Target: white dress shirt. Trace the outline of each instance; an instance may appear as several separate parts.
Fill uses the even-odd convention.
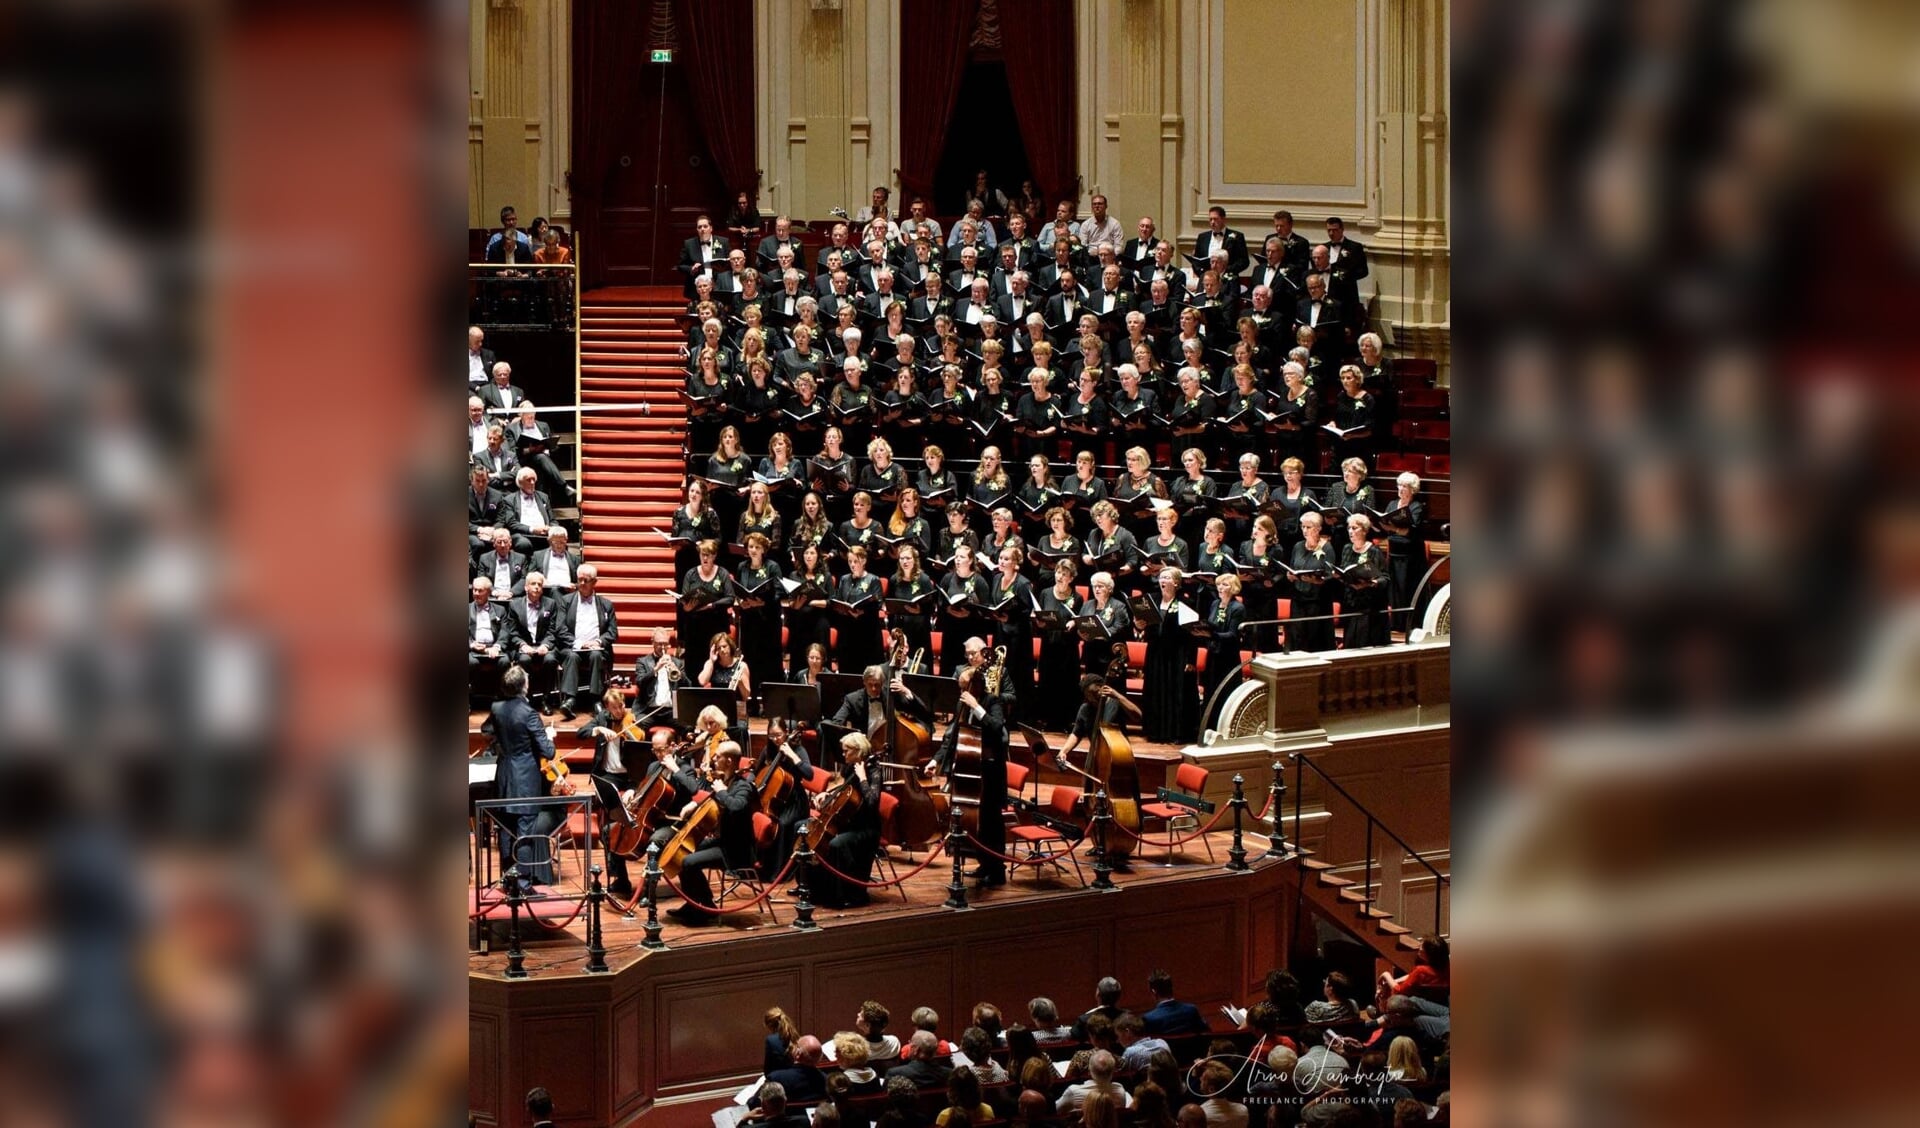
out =
[[[492,611],[486,607],[476,609],[475,616],[475,642],[482,646],[490,646],[494,643],[495,633],[492,622]]]
[[[529,528],[537,528],[545,524],[545,518],[541,513],[535,496],[522,492],[519,496],[519,512],[521,523]]]
[[[576,649],[600,639],[601,629],[598,618],[597,599],[583,596],[577,600],[576,618],[573,630],[574,645]]]
[[[469,351],[469,384],[483,384],[487,382],[489,377],[485,371],[480,352]]]

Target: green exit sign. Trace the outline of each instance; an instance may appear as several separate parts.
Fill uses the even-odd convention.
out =
[[[670,49],[653,49],[651,52],[651,57],[650,61],[654,63],[672,63],[673,51]]]

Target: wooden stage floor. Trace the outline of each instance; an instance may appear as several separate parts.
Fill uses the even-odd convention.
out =
[[[944,906],[952,876],[952,862],[944,853],[923,869],[912,871],[929,857],[925,850],[910,858],[897,848],[888,851],[900,876],[905,899],[893,888],[873,890],[871,904],[847,910],[814,908],[813,919],[824,929],[874,922],[943,917],[958,911]],[[578,851],[569,851],[555,888],[574,895],[538,906],[542,916],[568,918],[558,927],[532,927],[523,914],[521,931],[526,970],[543,979],[585,974],[587,912],[571,916],[580,901]],[[984,912],[1051,899],[1069,910],[1072,899],[1105,895],[1092,887],[1091,842],[1075,850],[1088,887],[1082,888],[1068,859],[1060,859],[1064,874],[1047,865],[1012,867],[1009,883],[986,890],[965,881],[968,910]],[[672,948],[722,944],[749,944],[762,936],[791,933],[796,901],[791,884],[777,891],[772,906],[779,922],[753,907],[725,915],[720,926],[690,929],[664,914],[681,900],[661,883],[661,939]],[[1168,865],[1164,848],[1149,846],[1143,859],[1138,843],[1130,872],[1113,873],[1111,880],[1118,887],[1175,883],[1223,871],[1230,855],[1232,813],[1227,811],[1211,833],[1178,847]],[[616,973],[645,958],[644,908],[636,904],[634,917],[627,918],[608,901],[602,908],[603,941],[610,969]],[[502,979],[507,965],[503,921],[494,926],[491,952],[469,954],[469,975]],[[1250,795],[1242,839],[1250,862],[1267,851],[1268,841],[1253,818],[1266,797]],[[894,877],[884,862],[876,862],[876,880]],[[644,865],[629,863],[637,886]],[[728,899],[731,904],[747,899],[744,893]],[[1207,842],[1212,843],[1213,861],[1208,860]]]

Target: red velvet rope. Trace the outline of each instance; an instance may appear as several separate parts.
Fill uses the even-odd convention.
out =
[[[1044,855],[1038,854],[1023,858],[1008,855],[984,846],[971,834],[967,834],[966,838],[973,847],[982,853],[993,857],[1003,862],[1018,865],[1036,865],[1049,863],[1073,853],[1077,849],[1078,843],[1052,854]]]
[[[786,865],[776,877],[765,883],[762,892],[753,898],[732,906],[721,906],[709,905],[690,897],[675,884],[671,877],[662,872],[660,876],[671,890],[689,905],[717,914],[737,912],[754,907],[771,898],[791,870],[797,855],[790,857]]]
[[[556,925],[548,925],[547,922],[537,917],[529,910],[527,914],[530,920],[537,921],[546,927],[556,927],[563,930],[571,925],[577,919],[587,903],[587,897],[583,895],[567,918]],[[503,897],[489,905],[483,898],[476,898],[476,911],[469,917],[473,920],[482,920],[492,907],[509,904],[511,898]]]
[[[823,854],[815,853],[815,861],[829,872],[843,880],[865,888],[876,889],[899,885],[923,871],[936,860],[945,849],[945,842],[943,838],[935,847],[926,859],[914,868],[890,881],[876,882],[865,881],[842,873],[826,861]]]
[[[1190,836],[1165,842],[1157,839],[1149,839],[1117,822],[1112,823],[1114,827],[1139,842],[1159,846],[1163,845],[1170,849],[1190,842],[1210,832],[1231,807],[1231,803],[1218,808],[1213,819],[1203,826],[1198,827]]]

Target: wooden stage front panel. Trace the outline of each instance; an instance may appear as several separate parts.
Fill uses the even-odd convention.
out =
[[[876,897],[875,906],[847,914],[822,913],[823,928],[807,934],[788,928],[792,906],[782,906],[782,925],[745,930],[668,928],[668,952],[638,950],[637,925],[608,914],[607,940],[614,973],[589,977],[580,940],[529,949],[530,979],[505,981],[499,952],[470,960],[470,1107],[487,1123],[518,1125],[526,1119],[520,1097],[535,1084],[553,1092],[557,1124],[580,1127],[629,1123],[659,1103],[678,1103],[737,1088],[759,1072],[765,1008],[780,1005],[804,1031],[825,1036],[850,1027],[861,1002],[877,998],[893,1011],[893,1028],[908,1032],[910,1010],[926,1004],[941,1014],[941,1033],[956,1037],[976,1001],[995,1002],[1012,1023],[1024,1017],[1027,999],[1047,994],[1069,1015],[1091,1006],[1094,981],[1111,973],[1123,982],[1125,1003],[1147,1003],[1146,974],[1156,967],[1172,972],[1180,996],[1207,1011],[1257,995],[1266,972],[1280,963],[1292,922],[1298,869],[1286,861],[1259,862],[1241,874],[1225,870],[1227,834],[1215,832],[1216,865],[1195,841],[1198,860],[1174,868],[1139,863],[1112,893],[1053,885],[993,890],[965,912],[939,908],[947,867],[944,858],[911,883],[912,905]],[[1257,859],[1267,842],[1249,834],[1248,855]]]

